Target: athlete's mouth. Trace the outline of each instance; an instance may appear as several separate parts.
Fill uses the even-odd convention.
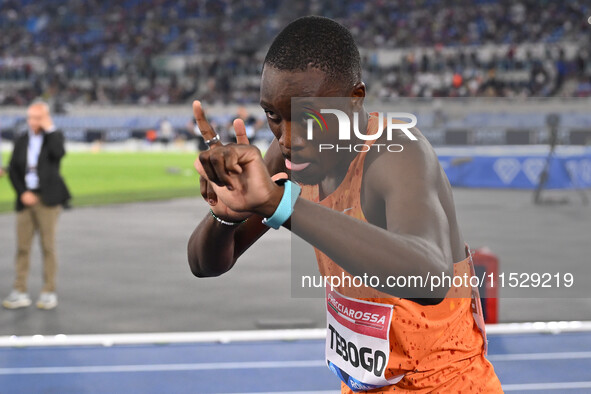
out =
[[[309,166],[311,162],[298,163],[294,163],[290,161],[290,160],[286,158],[285,161],[285,165],[288,170],[295,171],[299,171],[303,170]]]

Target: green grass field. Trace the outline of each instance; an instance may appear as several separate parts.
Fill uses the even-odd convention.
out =
[[[199,196],[198,174],[192,165],[196,157],[196,153],[167,153],[153,152],[131,153],[112,153],[108,152],[90,153],[80,153],[76,152],[67,154],[62,163],[62,174],[73,196],[71,203],[74,206],[95,205],[164,199],[191,196]],[[14,205],[15,194],[8,177],[4,176],[0,180],[0,212],[11,211]],[[3,164],[7,165],[9,158],[7,154],[3,154]]]

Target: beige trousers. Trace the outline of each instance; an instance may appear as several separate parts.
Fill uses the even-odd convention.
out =
[[[30,262],[30,254],[32,242],[36,231],[40,233],[41,246],[43,254],[43,277],[44,281],[43,292],[54,292],[56,287],[55,281],[57,269],[55,238],[58,219],[62,206],[47,206],[40,201],[32,206],[28,207],[17,213],[17,219],[16,223],[17,235],[16,274],[14,289],[23,292],[27,292],[27,284]]]

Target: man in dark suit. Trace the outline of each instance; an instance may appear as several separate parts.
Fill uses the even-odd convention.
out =
[[[67,203],[71,196],[60,174],[60,163],[65,154],[63,134],[55,129],[48,106],[45,102],[35,102],[28,109],[27,116],[28,132],[15,139],[14,148],[9,167],[9,176],[17,195],[16,205],[17,217],[17,237],[16,276],[13,290],[3,302],[3,306],[9,309],[21,308],[31,305],[31,300],[27,292],[27,281],[29,270],[31,243],[35,233],[39,231],[44,259],[44,286],[36,305],[41,309],[54,309],[57,305],[57,296],[55,292],[55,280],[57,265],[55,246],[55,236],[58,218],[63,205]]]

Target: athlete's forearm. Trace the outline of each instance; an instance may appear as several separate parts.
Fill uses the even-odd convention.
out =
[[[437,246],[419,237],[394,233],[307,200],[301,198],[296,202],[290,223],[285,224],[296,234],[321,251],[352,275],[361,276],[365,274],[378,276],[382,284],[389,275],[418,275],[424,277],[429,273],[434,274],[449,273],[443,254]],[[435,294],[426,294],[424,289],[408,289],[384,288],[384,292],[407,298],[417,297],[442,298],[447,290],[443,288]]]
[[[192,273],[196,276],[203,277],[219,276],[232,268],[238,258],[264,234],[269,228],[261,223],[262,217],[253,214],[245,223],[235,226],[229,226],[215,220],[211,215],[207,215],[192,233],[188,243],[188,258]]]
[[[195,229],[190,238],[188,244],[188,257],[189,265],[193,274],[198,277],[207,277],[218,276],[228,271],[234,263],[234,237],[238,226],[230,226],[222,224],[208,214]]]

